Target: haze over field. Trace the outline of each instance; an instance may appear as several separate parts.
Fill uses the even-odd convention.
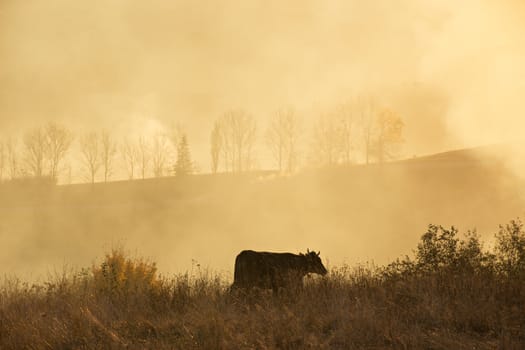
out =
[[[217,269],[230,270],[236,252],[245,248],[297,251],[314,248],[333,262],[367,260],[388,261],[410,251],[427,224],[459,225],[463,230],[478,227],[483,235],[491,236],[499,224],[523,214],[523,154],[519,143],[524,129],[525,57],[525,4],[520,0],[488,1],[311,1],[136,1],[0,0],[0,139],[22,138],[26,131],[53,121],[73,131],[73,143],[65,163],[70,165],[69,182],[85,182],[79,142],[86,131],[108,129],[116,139],[170,133],[180,124],[187,134],[192,157],[202,174],[183,180],[168,178],[103,184],[63,186],[42,189],[6,185],[0,195],[0,272],[35,272],[67,262],[85,266],[116,242],[124,241],[128,249],[156,259],[164,271],[179,271],[190,268],[192,259]],[[364,165],[361,135],[353,147],[361,152],[350,161],[330,169],[313,166],[309,159],[318,118],[360,98],[374,99],[376,106],[394,111],[404,123],[397,159],[487,145],[510,144],[394,163]],[[251,170],[275,170],[276,165],[265,142],[265,133],[276,110],[291,107],[302,121],[298,144],[298,166],[286,176],[263,172],[210,175],[210,134],[216,120],[230,110],[243,110],[255,118],[256,132]],[[111,180],[127,179],[125,170],[115,164]],[[58,183],[67,183],[65,174]]]
[[[234,258],[242,249],[300,252],[308,248],[319,250],[329,266],[370,261],[381,264],[411,253],[428,224],[456,225],[462,232],[477,228],[482,238],[490,244],[500,223],[524,214],[525,198],[520,190],[525,184],[523,180],[503,171],[505,165],[493,148],[453,152],[430,157],[386,164],[363,165],[306,171],[292,177],[280,177],[267,173],[195,175],[183,179],[171,178],[127,181],[104,184],[89,184],[40,188],[28,186],[0,187],[2,202],[0,206],[2,252],[0,263],[4,273],[15,273],[33,279],[44,273],[59,270],[64,263],[70,266],[88,266],[113,247],[123,246],[130,253],[154,259],[163,273],[197,271],[197,265],[226,273],[231,279]]]

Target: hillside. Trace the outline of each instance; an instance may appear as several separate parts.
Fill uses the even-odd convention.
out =
[[[331,264],[372,260],[382,263],[410,252],[428,224],[456,225],[462,230],[477,228],[481,235],[490,238],[500,224],[521,215],[525,206],[525,200],[520,192],[523,182],[506,167],[500,148],[481,148],[450,152],[380,165],[361,165],[306,171],[294,176],[280,177],[271,172],[244,174],[197,175],[184,179],[169,178],[115,182],[106,184],[41,187],[4,185],[0,187],[0,261],[2,273],[17,273],[34,278],[65,263],[83,267],[114,245],[124,245],[127,250],[155,259],[163,272],[180,272],[194,268],[197,264],[221,271],[231,272],[235,255],[244,248],[295,252],[315,248]]]

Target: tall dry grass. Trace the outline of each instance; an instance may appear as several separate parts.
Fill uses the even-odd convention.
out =
[[[276,295],[269,291],[257,290],[235,294],[230,293],[228,278],[198,268],[192,273],[168,277],[159,275],[154,262],[126,256],[122,250],[114,250],[100,263],[82,271],[64,273],[43,284],[27,284],[14,279],[5,279],[0,292],[0,349],[302,349],[523,349],[525,345],[525,235],[520,221],[513,221],[499,230],[494,250],[486,251],[474,232],[461,237],[456,230],[431,225],[413,255],[383,267],[365,265],[352,267],[346,266],[332,269],[327,278],[312,278],[307,280],[303,289],[298,291],[282,291]]]

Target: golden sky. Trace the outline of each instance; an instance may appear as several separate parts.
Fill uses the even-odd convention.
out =
[[[256,117],[261,131],[271,113],[281,106],[293,106],[308,120],[358,94],[368,94],[399,111],[406,123],[406,154],[424,154],[452,148],[497,142],[521,136],[523,113],[522,95],[525,91],[525,6],[522,1],[427,0],[321,1],[178,1],[156,0],[147,1],[119,0],[72,1],[68,0],[0,0],[0,127],[5,134],[48,120],[61,120],[75,128],[103,126],[126,133],[143,129],[145,122],[166,125],[181,123],[187,128],[195,154],[207,155],[209,133],[213,120],[229,108],[244,108]]]

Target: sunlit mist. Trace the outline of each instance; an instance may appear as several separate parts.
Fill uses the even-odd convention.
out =
[[[234,258],[242,249],[301,252],[314,248],[329,265],[370,261],[384,263],[410,253],[429,224],[455,225],[464,230],[477,229],[489,242],[499,225],[525,213],[522,134],[525,127],[525,4],[521,1],[428,0],[320,1],[140,1],[0,0],[0,273],[36,278],[65,264],[88,266],[115,245],[155,260],[162,272],[179,272],[202,266],[232,274]]]

